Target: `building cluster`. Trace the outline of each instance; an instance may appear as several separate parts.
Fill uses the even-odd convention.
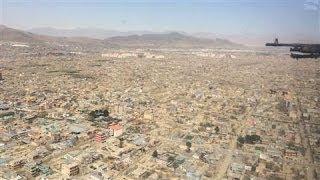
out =
[[[237,52],[234,58],[226,53],[219,53],[211,54],[207,51],[176,51],[164,50],[153,54],[164,54],[161,60],[151,57],[153,53],[146,53],[141,56],[151,59],[138,58],[138,51],[122,51],[100,56],[102,52],[70,57],[64,54],[60,56],[21,56],[7,55],[0,58],[1,69],[0,86],[0,179],[225,179],[316,179],[320,172],[320,133],[319,67],[319,60],[304,60],[297,62],[286,56],[276,55],[258,55],[254,52]],[[216,60],[219,54],[225,54],[223,58]],[[114,57],[127,57],[120,60]]]
[[[127,52],[119,51],[121,52],[117,52],[103,53],[102,52],[101,57],[106,58],[134,58],[132,57],[140,58],[157,59],[163,59],[164,57],[164,55],[159,55],[153,54],[149,52],[141,52],[137,51]]]
[[[213,52],[193,52],[190,54],[192,54],[199,57],[204,57],[215,58],[219,59],[226,58],[236,59],[237,57],[235,55],[231,54],[227,54],[223,53],[217,54]]]

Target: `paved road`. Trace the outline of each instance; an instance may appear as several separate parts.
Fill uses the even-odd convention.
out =
[[[222,163],[222,164],[219,165],[219,170],[218,168],[217,173],[214,179],[220,179],[218,180],[222,179],[225,175],[228,169],[229,165],[231,162],[233,153],[236,148],[237,144],[237,140],[236,137],[237,139],[236,135],[231,141],[230,144],[230,148],[227,153]]]
[[[235,136],[233,137],[232,138],[229,144],[230,149],[226,151],[228,152],[227,153],[223,161],[221,165],[220,163],[217,172],[217,173],[214,179],[219,179],[217,180],[223,179],[224,175],[225,176],[229,166],[232,160],[232,156],[234,152],[237,148],[237,140],[238,136],[236,135],[241,134],[241,133],[244,127],[243,124],[245,123],[241,123],[241,127],[240,125],[236,130]]]
[[[309,139],[307,135],[306,124],[305,120],[302,117],[301,119],[301,114],[302,110],[301,103],[298,98],[299,119],[299,125],[301,140],[302,138],[303,147],[307,148],[306,149],[305,155],[307,162],[309,165],[307,168],[307,174],[308,180],[312,180],[316,179],[314,176],[315,173],[313,155],[310,144]]]

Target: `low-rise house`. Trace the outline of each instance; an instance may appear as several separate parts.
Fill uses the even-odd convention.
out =
[[[122,135],[123,133],[123,126],[119,124],[113,124],[108,127],[111,131],[113,136],[117,137]]]

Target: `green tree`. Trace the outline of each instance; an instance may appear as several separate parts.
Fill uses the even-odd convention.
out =
[[[241,136],[240,137],[239,136],[237,140],[240,144],[244,144],[245,143],[245,139]]]
[[[169,156],[167,160],[169,164],[170,163],[173,163],[175,159],[175,157],[171,156]]]
[[[215,132],[218,133],[219,133],[220,130],[218,126],[215,127]]]
[[[152,157],[157,158],[158,158],[158,154],[157,150],[155,150],[152,155]]]
[[[123,138],[118,139],[120,140],[119,145],[120,148],[123,148],[124,140]]]
[[[190,152],[191,150],[192,143],[189,141],[186,142],[187,150],[185,151]]]

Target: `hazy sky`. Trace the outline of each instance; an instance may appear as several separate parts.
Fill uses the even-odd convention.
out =
[[[319,0],[2,0],[0,23],[13,27],[26,29],[36,27],[48,27],[65,28],[84,27],[110,29],[126,31],[129,30],[144,30],[163,31],[170,30],[190,32],[209,32],[225,34],[238,34],[242,33],[267,34],[298,34],[319,35],[319,11],[316,6]]]

